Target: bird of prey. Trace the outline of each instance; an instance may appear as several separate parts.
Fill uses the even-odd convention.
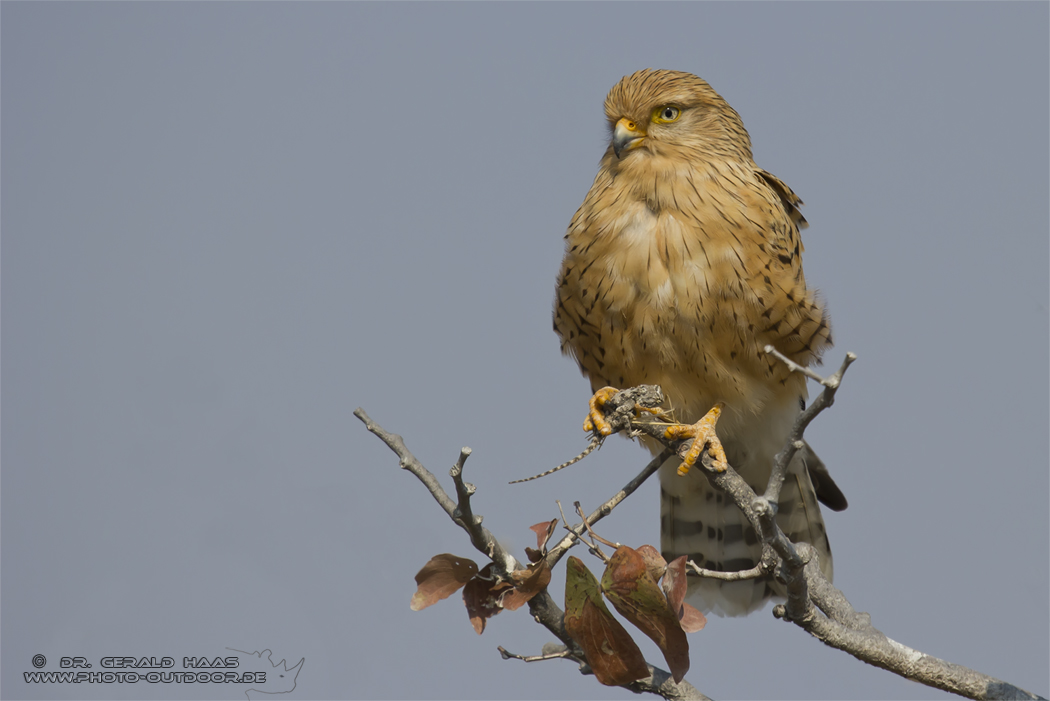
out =
[[[586,427],[602,430],[601,405],[616,388],[660,384],[675,419],[691,427],[698,449],[707,440],[714,457],[726,460],[759,493],[763,492],[774,462],[807,398],[806,379],[763,351],[767,343],[803,367],[817,362],[832,340],[829,319],[822,302],[807,285],[802,271],[800,229],[807,225],[798,208],[803,203],[784,182],[754,164],[749,136],[737,112],[701,78],[686,72],[646,69],[622,78],[604,100],[611,139],[591,188],[569,225],[554,305],[554,324],[563,352],[574,357],[595,393]],[[667,561],[684,554],[702,568],[734,572],[756,566],[762,547],[746,517],[696,469],[679,474],[680,460],[674,457],[661,467],[661,549]],[[808,444],[791,462],[778,505],[777,523],[791,540],[809,542],[816,548],[823,573],[832,578],[832,557],[817,499],[836,511],[846,508],[846,500]],[[734,582],[690,577],[689,598],[703,610],[722,615],[743,615],[761,607],[771,596],[783,594],[782,585],[768,577]],[[657,454],[663,447],[653,442],[647,446]]]

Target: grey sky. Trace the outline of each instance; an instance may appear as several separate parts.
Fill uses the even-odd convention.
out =
[[[481,558],[398,461],[350,415],[360,404],[442,478],[464,444],[474,449],[466,470],[486,525],[517,553],[534,538],[527,526],[558,515],[554,499],[593,506],[614,493],[648,458],[640,447],[620,439],[563,473],[520,486],[505,483],[549,468],[582,450],[587,384],[558,350],[549,312],[565,227],[594,177],[606,137],[601,100],[620,76],[647,66],[691,71],[705,78],[739,111],[752,137],[756,160],[806,200],[806,276],[828,299],[837,345],[826,358],[833,369],[847,350],[859,354],[834,407],[807,434],[852,503],[847,512],[826,515],[840,589],[883,631],[905,644],[1046,695],[1050,598],[1048,479],[1048,173],[1048,4],[662,4],[2,3],[2,97],[2,684],[4,698],[244,698],[237,685],[31,685],[22,679],[39,653],[55,671],[62,656],[212,656],[266,648],[302,668],[290,698],[630,698],[559,661],[535,665],[500,660],[496,646],[531,655],[552,638],[522,611],[496,616],[482,637],[473,632],[457,596],[418,614],[408,610],[415,572],[436,552]],[[945,696],[856,661],[773,619],[768,609],[744,619],[715,619],[692,639],[691,682],[715,698],[936,698]],[[657,486],[649,484],[601,524],[603,536],[637,545],[658,540]]]

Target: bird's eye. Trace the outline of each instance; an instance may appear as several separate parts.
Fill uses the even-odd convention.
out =
[[[654,122],[662,124],[670,123],[675,121],[679,118],[681,113],[680,109],[674,106],[668,105],[657,108],[658,109],[654,110],[653,119]]]

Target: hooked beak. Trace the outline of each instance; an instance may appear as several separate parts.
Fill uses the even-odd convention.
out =
[[[623,152],[633,149],[641,145],[642,141],[646,134],[639,127],[635,122],[626,118],[621,118],[617,123],[614,129],[612,143],[615,155],[621,159]]]

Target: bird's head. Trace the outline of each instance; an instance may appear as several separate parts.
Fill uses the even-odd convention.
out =
[[[605,111],[611,131],[611,147],[617,160],[621,160],[636,152],[647,152],[666,156],[719,157],[751,159],[750,139],[737,112],[705,81],[690,73],[676,71],[645,69],[624,77],[610,91],[605,101]]]

